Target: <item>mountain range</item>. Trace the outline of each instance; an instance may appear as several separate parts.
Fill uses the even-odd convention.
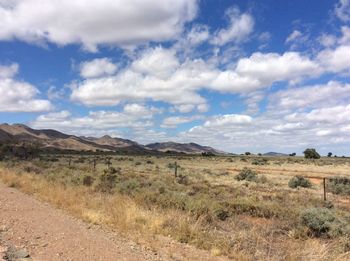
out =
[[[225,153],[210,147],[201,145],[194,143],[180,143],[172,142],[154,143],[146,145],[143,145],[131,140],[113,137],[106,135],[100,138],[90,137],[81,137],[73,135],[69,135],[52,129],[35,130],[23,124],[14,124],[10,125],[5,123],[0,125],[0,143],[11,142],[28,142],[37,144],[42,150],[83,151],[111,151],[124,153],[147,154],[165,153],[170,152],[174,153],[197,154],[206,153],[221,154]]]

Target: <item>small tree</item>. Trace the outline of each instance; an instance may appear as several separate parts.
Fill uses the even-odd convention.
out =
[[[296,153],[292,153],[288,155],[291,156],[293,157],[296,156]]]
[[[252,154],[249,152],[245,152],[245,156],[246,155],[248,156]]]
[[[327,157],[332,157],[333,153],[332,155],[332,152],[329,152],[327,155]]]
[[[302,153],[304,153],[304,157],[307,159],[319,159],[320,157],[319,153],[313,148],[308,148]]]

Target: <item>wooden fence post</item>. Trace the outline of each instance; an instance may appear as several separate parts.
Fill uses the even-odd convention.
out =
[[[177,177],[177,166],[178,168],[177,163],[175,160],[174,173],[175,171],[174,175],[175,173],[175,177]]]
[[[326,178],[323,178],[323,182],[324,194],[324,201],[326,201],[327,200],[326,195]]]

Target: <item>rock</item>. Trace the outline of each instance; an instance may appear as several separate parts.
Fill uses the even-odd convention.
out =
[[[14,254],[14,256],[16,259],[25,258],[26,258],[30,256],[28,252],[24,249],[19,249],[21,250],[17,250]]]
[[[24,249],[17,249],[13,247],[9,247],[11,248],[7,251],[6,258],[10,260],[22,260],[20,259],[26,260],[28,261],[30,257],[29,253]]]

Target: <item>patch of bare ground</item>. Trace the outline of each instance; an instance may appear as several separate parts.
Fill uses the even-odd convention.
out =
[[[22,193],[13,188],[0,184],[0,222],[1,226],[0,249],[0,257],[6,258],[6,253],[10,247],[26,250],[32,260],[128,260],[224,260],[223,257],[213,257],[209,252],[200,250],[186,244],[177,243],[166,237],[154,237],[154,241],[152,244],[144,240],[138,238],[135,242],[105,228],[89,224],[73,217],[47,203],[40,202],[32,197]]]

